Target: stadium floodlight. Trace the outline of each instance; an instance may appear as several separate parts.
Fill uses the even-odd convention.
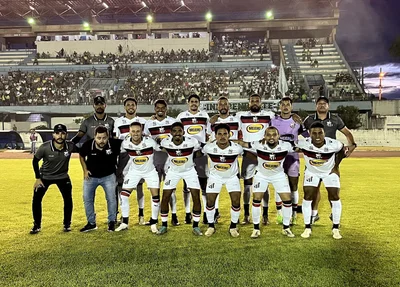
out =
[[[91,25],[87,22],[83,22],[83,27],[85,28],[89,28],[90,26]]]
[[[30,10],[34,11],[35,9],[33,6],[29,5]]]
[[[30,25],[34,25],[35,23],[35,22],[34,18],[31,18],[31,17],[27,19],[27,21]]]
[[[141,3],[144,8],[148,8],[147,4],[143,1]]]
[[[266,19],[269,20],[274,19],[274,15],[272,10],[268,10],[265,15]]]
[[[102,6],[106,9],[110,8],[109,7],[105,2],[102,2]]]
[[[148,23],[152,23],[153,21],[153,17],[150,13],[149,15],[147,15],[146,19]]]
[[[212,21],[212,13],[211,12],[207,12],[205,16],[205,17],[208,22]]]

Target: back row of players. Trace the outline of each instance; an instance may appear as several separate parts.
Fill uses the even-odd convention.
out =
[[[335,125],[335,131],[346,128],[341,120],[328,112],[329,99],[321,98],[316,103],[326,104],[327,119],[319,121],[317,116],[305,120],[305,129],[300,118],[292,113],[292,99],[283,98],[280,103],[280,114],[262,110],[261,96],[255,94],[249,98],[249,111],[230,115],[228,98],[222,96],[218,101],[218,114],[210,118],[206,112],[200,110],[200,98],[196,95],[191,95],[188,99],[188,110],[179,114],[176,120],[167,115],[167,102],[158,99],[155,103],[155,116],[148,120],[136,116],[137,102],[132,98],[127,98],[124,102],[126,114],[114,121],[105,114],[106,105],[103,97],[95,97],[95,114],[84,121],[73,141],[77,143],[84,134],[94,139],[97,126],[104,126],[117,138],[123,140],[117,174],[120,190],[122,221],[116,231],[128,229],[129,211],[129,196],[133,190],[137,189],[139,208],[139,224],[145,224],[143,215],[144,201],[142,183],[144,178],[152,195],[152,216],[149,222],[152,232],[163,235],[167,231],[169,204],[172,210],[172,225],[180,225],[176,216],[176,203],[175,190],[180,180],[184,179],[184,199],[186,215],[185,223],[190,224],[193,218],[193,232],[197,235],[202,235],[199,225],[201,211],[200,192],[203,198],[204,216],[203,221],[209,225],[205,235],[210,236],[215,233],[215,222],[218,217],[218,199],[221,188],[224,184],[231,197],[231,224],[228,232],[234,237],[239,236],[237,225],[239,219],[241,190],[239,178],[238,156],[242,155],[241,175],[244,180],[244,224],[250,223],[250,195],[253,188],[252,216],[254,227],[251,238],[260,237],[261,204],[263,200],[263,223],[268,225],[268,203],[269,199],[268,184],[272,184],[276,192],[275,198],[278,211],[277,221],[283,223],[283,234],[289,237],[295,237],[290,228],[290,221],[295,225],[298,199],[299,158],[297,152],[303,151],[306,165],[304,180],[304,197],[302,209],[304,216],[305,229],[301,236],[308,238],[311,234],[311,221],[317,214],[311,206],[322,180],[327,189],[332,206],[333,238],[341,239],[339,229],[341,206],[339,195],[340,183],[338,174],[338,166],[342,158],[353,150],[343,146],[339,141],[325,136],[324,129]],[[298,141],[298,135],[306,133],[308,129],[310,133],[310,138]],[[164,185],[161,206],[159,193],[160,183],[164,178]],[[162,225],[159,230],[156,226],[159,210],[161,214]],[[90,231],[96,226],[89,223],[80,231]],[[192,195],[193,209],[191,215],[190,208],[190,194]],[[354,143],[354,139],[348,137],[349,142]]]

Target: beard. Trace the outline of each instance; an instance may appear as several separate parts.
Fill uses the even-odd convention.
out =
[[[105,110],[102,108],[97,108],[96,111],[96,113],[101,114],[103,114]]]
[[[219,110],[219,113],[222,115],[224,115],[228,113],[228,110],[226,109],[223,109]]]
[[[260,106],[256,106],[254,105],[250,107],[251,112],[257,113],[258,112],[262,109],[261,108]]]

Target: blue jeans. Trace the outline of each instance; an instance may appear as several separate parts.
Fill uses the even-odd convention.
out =
[[[83,198],[86,215],[88,223],[92,224],[96,224],[96,216],[94,208],[95,192],[97,187],[99,186],[103,187],[106,196],[108,215],[108,222],[115,221],[116,217],[117,204],[115,195],[116,179],[115,173],[111,175],[99,178],[91,177],[88,180],[84,179],[83,190]]]

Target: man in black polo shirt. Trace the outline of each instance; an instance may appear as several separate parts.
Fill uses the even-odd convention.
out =
[[[94,103],[93,107],[95,111],[93,115],[85,119],[82,123],[77,134],[72,138],[72,142],[76,144],[80,141],[85,134],[89,140],[94,138],[94,132],[97,126],[105,126],[108,130],[110,136],[112,135],[114,127],[114,120],[105,113],[106,105],[104,97],[100,96],[96,96],[94,99]]]
[[[318,121],[322,123],[324,127],[325,136],[336,140],[336,132],[339,131],[345,135],[348,142],[348,147],[346,147],[346,157],[350,156],[357,146],[354,139],[353,135],[349,129],[345,125],[342,119],[337,115],[329,112],[329,98],[320,95],[316,102],[316,113],[309,116],[304,120],[304,125],[307,130],[309,130],[312,123]],[[321,197],[319,189],[318,189],[313,200],[312,207],[312,223],[319,220],[318,209],[318,205]]]
[[[88,223],[79,231],[86,232],[97,229],[96,220],[96,216],[94,208],[95,191],[98,186],[102,186],[106,195],[108,214],[108,231],[115,231],[115,225],[117,204],[115,194],[116,178],[115,174],[118,155],[120,154],[121,140],[109,138],[109,133],[107,128],[103,126],[98,126],[95,130],[94,139],[89,140],[84,143],[80,150],[80,161],[83,171],[84,180],[83,189],[83,196],[86,215]]]
[[[42,200],[49,186],[53,184],[56,184],[62,195],[64,202],[64,231],[67,232],[71,231],[70,227],[73,207],[72,194],[72,187],[68,172],[69,164],[71,153],[76,151],[76,147],[72,142],[66,141],[67,129],[65,125],[61,124],[58,124],[54,126],[53,139],[42,144],[34,155],[32,163],[36,180],[34,184],[34,191],[32,205],[32,209],[34,221],[34,225],[29,233],[36,234],[41,231],[42,207]],[[43,164],[39,169],[39,161],[43,159]]]

